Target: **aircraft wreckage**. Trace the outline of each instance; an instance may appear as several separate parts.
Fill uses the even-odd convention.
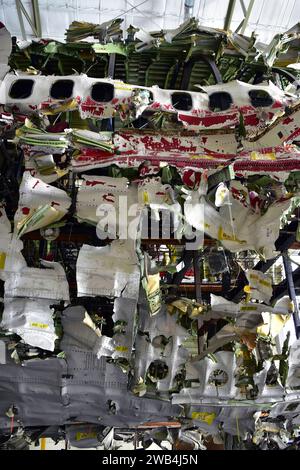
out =
[[[300,37],[296,29],[274,39],[270,46],[260,51],[252,38],[201,27],[194,18],[173,31],[143,34],[131,26],[125,43],[120,37],[121,19],[102,25],[73,23],[67,32],[67,44],[44,39],[24,45],[14,42],[1,24],[0,149],[0,270],[1,303],[0,382],[0,441],[3,448],[25,447],[42,435],[65,440],[77,447],[99,447],[111,449],[138,436],[146,449],[149,443],[205,450],[207,436],[225,441],[230,435],[238,448],[284,448],[298,445],[300,434],[300,324],[290,254],[299,241],[298,216],[300,180],[300,100],[298,80],[282,62],[282,49],[291,43],[296,48]],[[274,268],[282,253],[287,279],[274,279]],[[91,35],[93,42],[83,41]]]

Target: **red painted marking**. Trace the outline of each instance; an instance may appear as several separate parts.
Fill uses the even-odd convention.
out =
[[[224,115],[212,114],[211,116],[201,117],[192,116],[190,115],[178,114],[178,118],[184,122],[185,122],[190,125],[209,127],[216,125],[224,124],[228,121],[227,125],[234,124],[237,120],[237,113],[233,113],[235,114]]]
[[[93,187],[97,185],[105,185],[105,182],[101,181],[86,181],[86,186],[91,186]]]
[[[103,199],[108,202],[114,203],[115,202],[115,198],[113,194],[109,193],[105,195],[103,195]],[[111,198],[113,199],[110,199]]]
[[[285,125],[289,125],[287,124],[294,122],[294,119],[289,117],[287,117],[284,121],[283,119],[283,124]]]
[[[256,116],[258,115],[252,114],[254,115],[245,116],[244,121],[246,126],[257,126],[259,123],[260,122],[258,117]]]

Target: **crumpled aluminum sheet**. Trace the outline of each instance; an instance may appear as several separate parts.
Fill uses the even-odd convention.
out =
[[[18,334],[24,341],[26,343],[32,346],[51,351],[54,351],[55,341],[58,337],[55,333],[55,329],[53,317],[53,310],[50,309],[50,305],[53,301],[45,299],[39,299],[19,298],[11,299],[5,298],[4,310],[0,326],[4,329]]]
[[[172,394],[172,403],[200,404],[208,400],[211,403],[218,403],[219,400],[227,400],[235,398],[237,394],[237,389],[234,382],[235,358],[234,353],[226,351],[216,352],[215,355],[217,361],[215,364],[210,358],[205,358],[197,362],[188,362],[186,365],[186,379],[189,380],[193,379],[199,381],[199,384],[189,388],[184,388],[177,394]],[[208,383],[212,373],[218,370],[223,370],[227,375],[227,382],[219,386]]]
[[[101,295],[111,297],[120,297],[132,299],[137,299],[139,290],[140,272],[134,248],[134,241],[115,240],[111,244],[104,247],[95,247],[84,244],[79,252],[76,268],[76,272],[78,291],[78,297],[87,296],[97,296]]]
[[[41,260],[41,263],[46,269],[25,267],[17,272],[13,272],[7,279],[5,285],[5,297],[12,298],[16,297],[61,300],[69,301],[69,287],[63,267],[58,262],[50,262],[45,260]]]
[[[180,365],[185,363],[189,355],[188,351],[181,345],[185,338],[189,336],[187,331],[176,323],[176,319],[167,313],[166,308],[162,308],[160,312],[154,316],[150,317],[148,313],[148,309],[143,296],[140,297],[139,310],[140,321],[137,328],[141,331],[149,333],[149,341],[147,341],[146,336],[137,334],[135,344],[135,369],[134,374],[136,383],[140,377],[144,378],[151,363],[156,360],[162,360],[168,367],[168,373],[165,378],[157,381],[157,389],[160,393],[171,389],[174,383],[174,379],[177,372],[179,372]],[[163,353],[160,347],[155,347],[154,339],[163,334],[167,339],[170,338],[170,342]]]
[[[136,318],[137,304],[135,300],[131,299],[121,298],[117,298],[114,302],[114,313],[112,318],[115,323],[119,321],[125,321],[126,325],[124,328],[124,333],[114,334],[113,339],[115,343],[115,350],[112,357],[122,357],[128,360],[130,359],[132,353],[134,340],[134,327]]]

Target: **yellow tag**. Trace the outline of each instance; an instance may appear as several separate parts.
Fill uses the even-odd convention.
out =
[[[215,413],[201,412],[192,412],[192,419],[199,420],[203,421],[209,425],[211,425],[214,421],[216,417],[216,415]]]
[[[6,253],[2,252],[0,252],[0,269],[4,269],[5,265],[6,255]]]
[[[115,350],[117,351],[124,352],[128,351],[128,348],[124,346],[116,346]]]
[[[36,322],[31,322],[30,326],[33,327],[39,328],[41,329],[45,329],[49,328],[49,325],[48,324],[44,324]]]
[[[95,432],[77,432],[76,435],[76,441],[79,441],[85,439],[97,438],[97,433]]]
[[[192,155],[191,154],[190,159],[199,159],[210,160],[214,160],[214,157],[207,155]]]
[[[259,152],[254,151],[252,152],[251,153],[251,160],[276,160],[276,154],[273,152],[263,154]]]
[[[144,190],[143,195],[144,204],[149,204],[149,195],[147,191],[145,191]]]
[[[257,309],[257,307],[255,306],[242,306],[241,309],[241,311],[256,311]]]
[[[245,288],[243,289],[245,293],[250,294],[252,290],[250,286],[251,285],[247,285],[243,287]]]
[[[237,243],[244,244],[247,242],[243,240],[240,240],[235,236],[230,235],[225,233],[221,225],[219,228],[218,235],[218,239],[221,240],[237,242]]]

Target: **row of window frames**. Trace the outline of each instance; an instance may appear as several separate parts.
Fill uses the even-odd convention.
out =
[[[25,99],[31,96],[34,84],[34,81],[29,79],[19,79],[14,82],[11,87],[9,93],[10,98],[15,99]],[[54,99],[62,100],[72,98],[74,83],[72,80],[57,80],[51,87],[50,92],[50,96]],[[97,83],[91,86],[91,98],[96,102],[110,102],[114,97],[114,85],[107,83]],[[209,97],[209,107],[211,111],[227,111],[233,103],[231,95],[226,92],[214,92]],[[250,100],[253,107],[271,107],[274,101],[266,90],[250,90],[249,93]],[[190,111],[193,106],[191,95],[185,92],[174,92],[171,96],[172,104],[176,110],[184,111]],[[150,100],[153,100],[153,96],[150,91]]]

